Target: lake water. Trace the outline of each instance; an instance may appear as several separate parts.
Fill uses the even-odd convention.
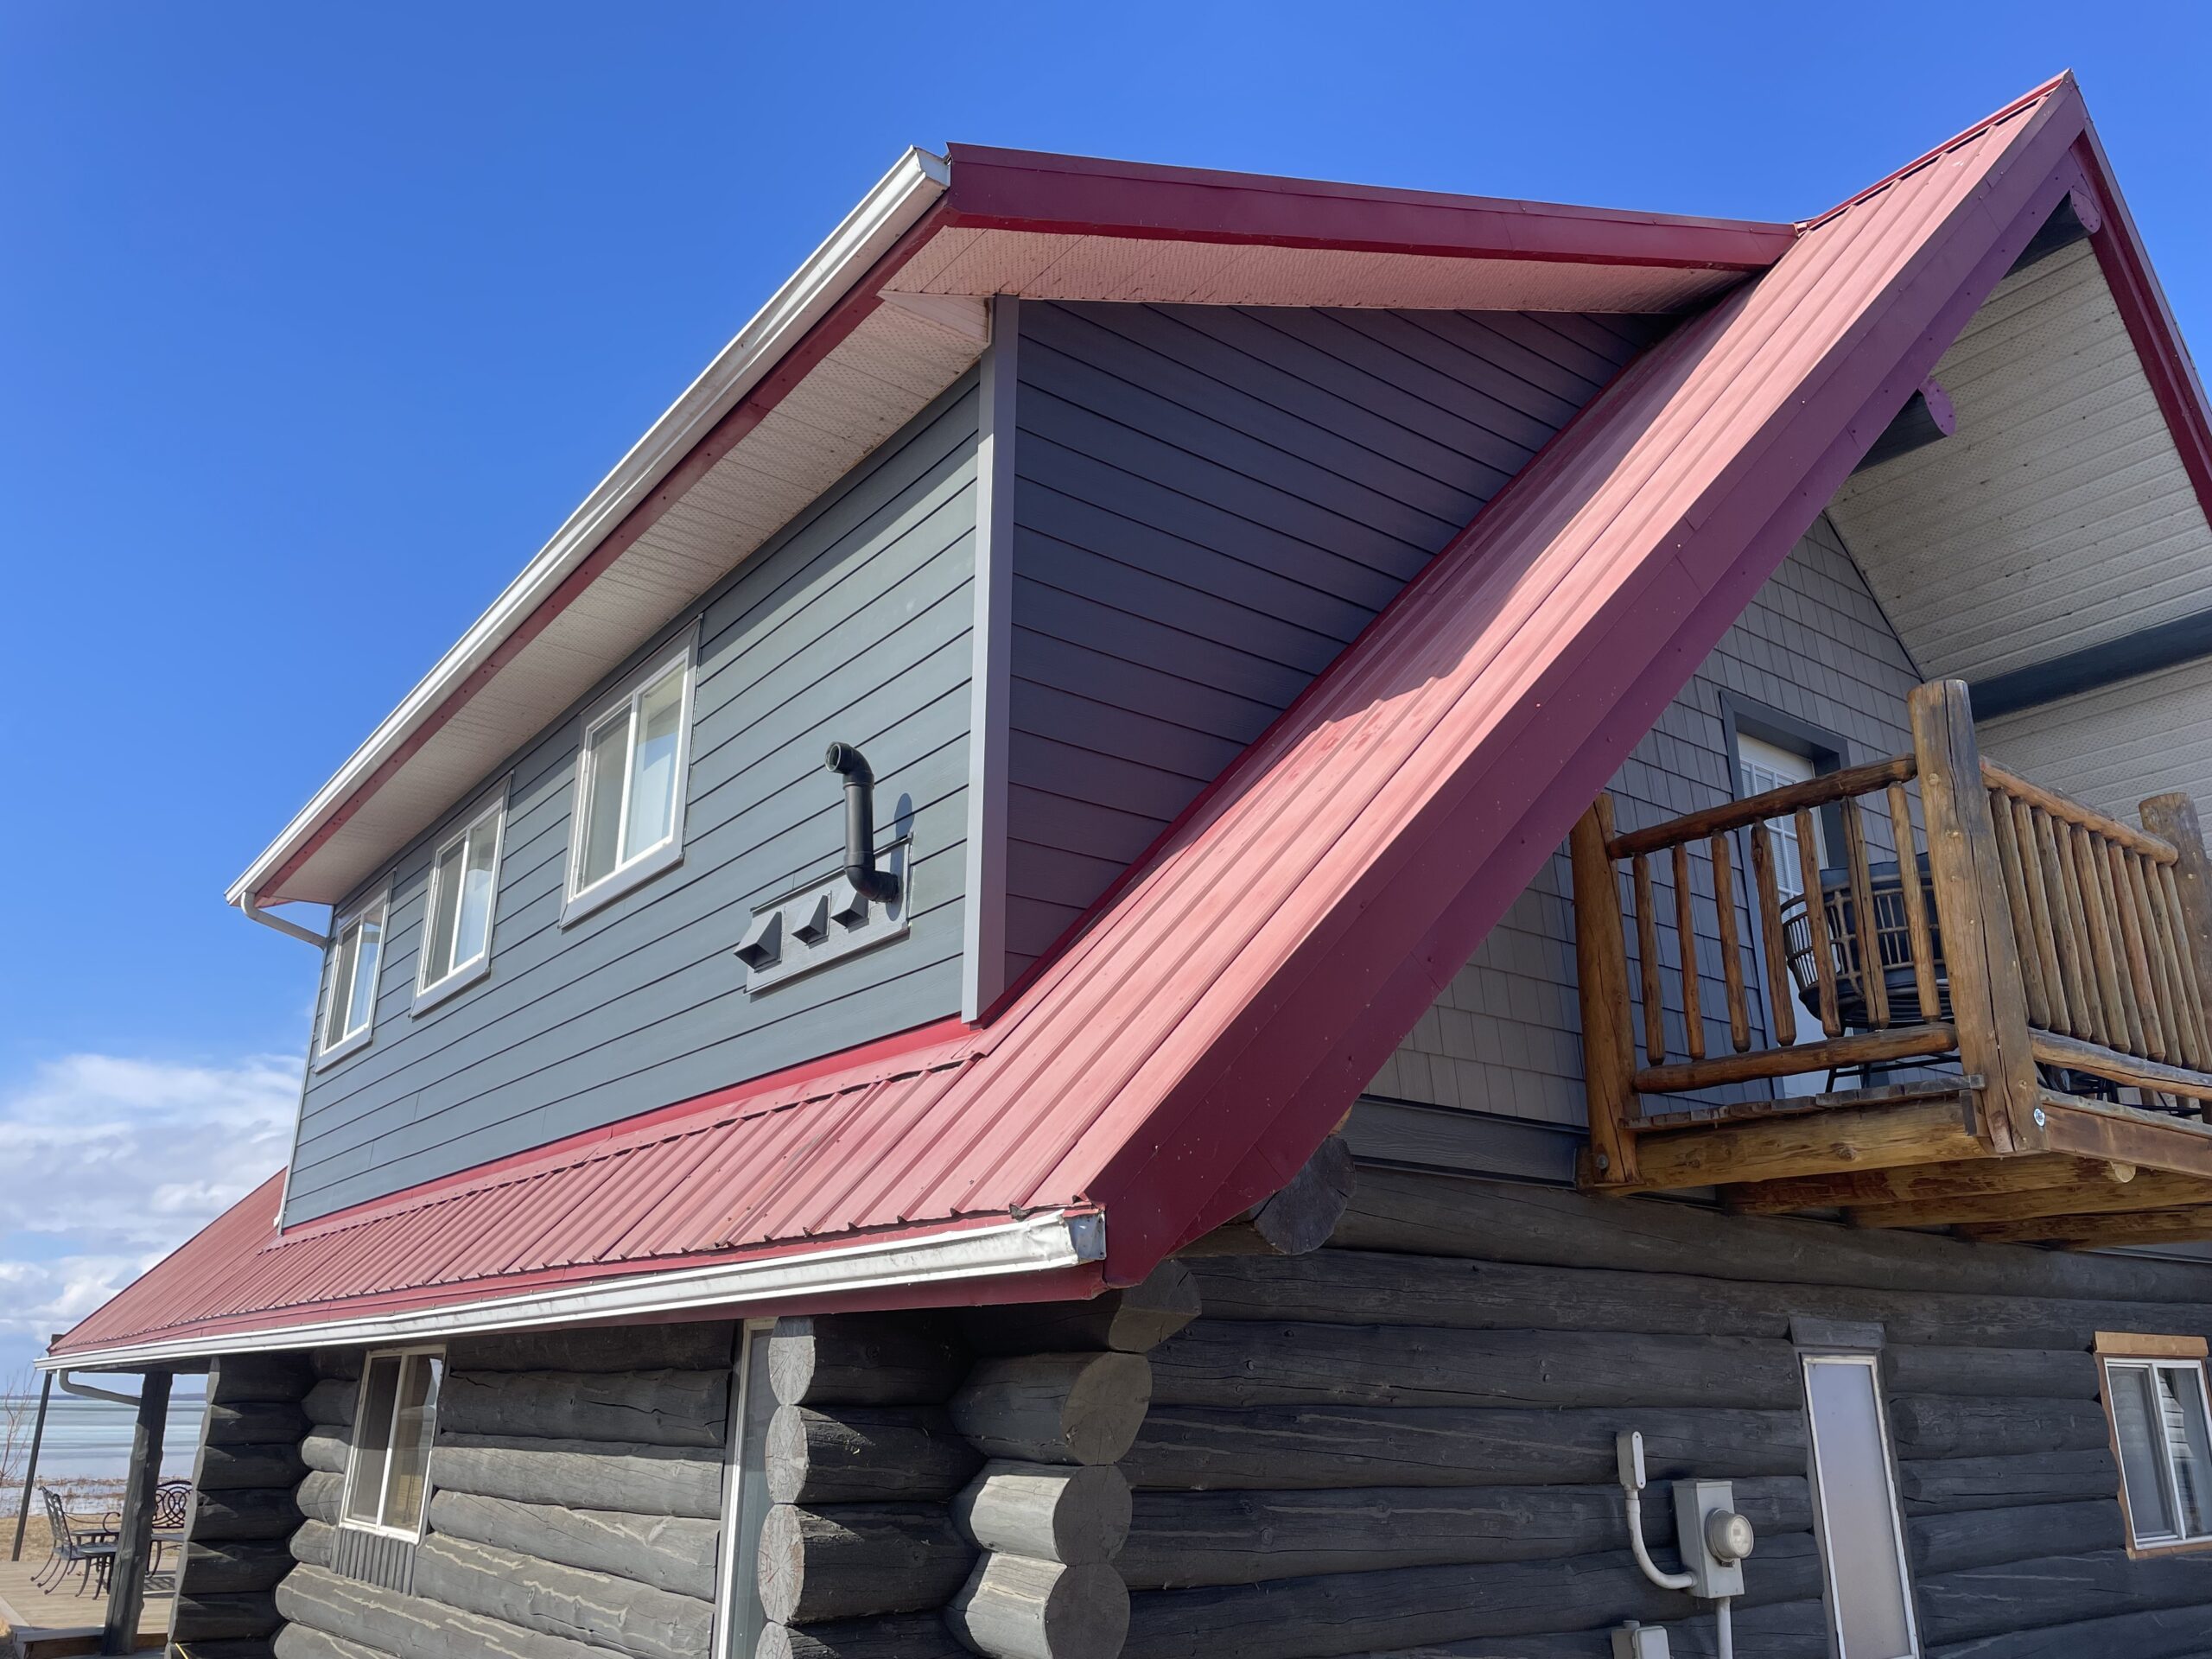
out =
[[[65,1395],[57,1387],[51,1398],[37,1471],[40,1478],[58,1482],[89,1479],[120,1479],[127,1472],[136,1419],[135,1408]],[[165,1433],[163,1473],[189,1476],[200,1430],[205,1399],[197,1391],[173,1398]],[[37,1399],[0,1395],[0,1440],[7,1438],[6,1423],[15,1407],[23,1406],[17,1463],[27,1452],[30,1426]],[[21,1478],[20,1468],[10,1471],[10,1485]],[[12,1515],[13,1503],[3,1506]]]

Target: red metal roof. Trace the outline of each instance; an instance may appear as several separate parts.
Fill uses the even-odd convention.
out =
[[[1794,543],[2084,168],[2101,171],[2071,79],[2061,79],[1810,226],[1767,274],[1687,324],[1598,397],[1204,795],[1096,909],[1086,930],[985,1029],[816,1077],[758,1085],[643,1124],[271,1236],[274,1191],[259,1192],[57,1344],[58,1355],[107,1354],[150,1340],[208,1344],[382,1310],[488,1304],[553,1281],[625,1282],[726,1262],[802,1262],[868,1243],[943,1238],[1043,1216],[1104,1217],[1104,1258],[966,1292],[885,1282],[849,1294],[864,1301],[1069,1294],[1141,1278],[1166,1254],[1281,1185],[1318,1144]],[[812,1306],[803,1286],[775,1306]]]

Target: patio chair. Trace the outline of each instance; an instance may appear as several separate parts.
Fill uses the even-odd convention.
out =
[[[153,1513],[153,1560],[146,1578],[147,1590],[156,1592],[173,1592],[175,1586],[175,1569],[165,1563],[166,1553],[173,1541],[158,1535],[164,1532],[181,1532],[185,1527],[191,1506],[193,1486],[189,1478],[175,1478],[161,1482],[155,1491]]]
[[[40,1491],[47,1512],[50,1533],[49,1557],[33,1581],[42,1591],[57,1587],[74,1570],[81,1574],[78,1595],[90,1590],[103,1593],[106,1589],[119,1536],[119,1514],[108,1510],[98,1524],[70,1516],[59,1493],[41,1484]]]

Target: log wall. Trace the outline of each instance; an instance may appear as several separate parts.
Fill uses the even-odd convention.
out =
[[[319,1353],[298,1408],[302,1424],[288,1573],[272,1588],[272,1610],[285,1621],[271,1644],[278,1659],[454,1659],[493,1652],[527,1659],[699,1659],[711,1649],[735,1325],[712,1323],[509,1334],[456,1340],[447,1350],[426,1529],[417,1543],[338,1526],[361,1355]]]
[[[1828,1651],[1790,1323],[1793,1317],[1878,1323],[1923,1649],[1933,1659],[2123,1652],[2136,1659],[2212,1654],[2212,1556],[2127,1559],[2090,1345],[2096,1330],[2212,1333],[2212,1272],[2185,1263],[1977,1246],[1936,1236],[1725,1215],[1676,1202],[1591,1199],[1555,1189],[1365,1167],[1330,1247],[1306,1256],[1193,1260],[1203,1313],[1152,1353],[1152,1407],[1122,1467],[1134,1489],[1131,1530],[1116,1563],[1131,1594],[1127,1659],[1312,1659],[1423,1649],[1466,1659],[1601,1659],[1621,1619],[1667,1624],[1678,1656],[1713,1652],[1712,1624],[1690,1599],[1650,1586],[1631,1563],[1613,1474],[1615,1432],[1642,1429],[1652,1472],[1645,1528],[1662,1565],[1673,1564],[1669,1478],[1730,1478],[1760,1535],[1736,1618],[1738,1651],[1767,1659],[1824,1659]]]
[[[244,1354],[212,1361],[207,1384],[209,1402],[194,1469],[194,1494],[181,1553],[171,1636],[187,1659],[266,1659],[280,1622],[274,1592],[292,1563],[284,1541],[302,1522],[294,1492],[302,1474],[301,1446],[308,1424],[300,1403],[315,1379],[303,1356]]]

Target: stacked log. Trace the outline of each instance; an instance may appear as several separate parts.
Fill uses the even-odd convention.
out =
[[[181,1649],[193,1659],[267,1659],[281,1620],[274,1593],[293,1564],[285,1540],[302,1522],[292,1494],[304,1470],[299,1449],[308,1425],[300,1405],[315,1378],[305,1359],[298,1355],[239,1355],[212,1361],[207,1386],[209,1402],[194,1472],[194,1499],[179,1559],[174,1637]]]
[[[711,1323],[505,1334],[456,1340],[448,1348],[425,1534],[416,1542],[337,1525],[360,1356],[323,1358],[325,1378],[307,1393],[297,1510],[306,1518],[291,1540],[296,1566],[277,1591],[287,1624],[275,1645],[280,1659],[452,1659],[459,1653],[499,1652],[531,1659],[689,1659],[712,1646],[734,1325]]]

